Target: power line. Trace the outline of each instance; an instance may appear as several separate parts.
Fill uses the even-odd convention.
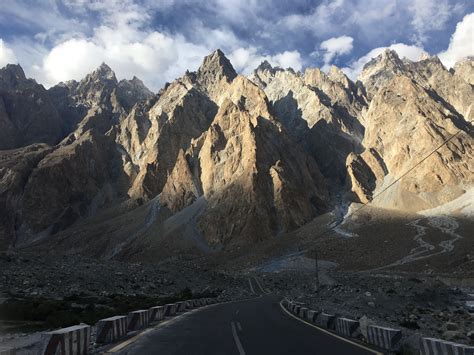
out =
[[[406,171],[400,176],[381,191],[374,196],[369,202],[364,203],[358,208],[351,213],[344,217],[338,222],[337,222],[330,228],[315,236],[317,238],[322,236],[332,231],[340,225],[347,219],[351,217],[366,207],[377,198],[393,186],[412,171],[420,165],[425,161],[431,156],[444,146],[461,133],[464,132],[462,129],[458,129],[458,131],[450,137],[444,141],[434,149],[426,156],[413,166]],[[472,121],[466,121],[466,126],[472,125]]]

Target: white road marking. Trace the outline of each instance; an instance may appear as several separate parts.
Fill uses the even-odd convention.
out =
[[[237,316],[239,313],[239,309],[237,309],[235,313]]]
[[[236,328],[234,322],[231,322],[232,333],[238,350],[240,355],[244,355],[246,354],[240,341],[239,337],[238,337]]]
[[[237,327],[240,332],[242,332],[242,327],[240,323],[240,322],[235,323],[237,324]]]
[[[131,344],[137,341],[141,337],[150,331],[157,330],[162,327],[172,323],[177,320],[187,316],[192,313],[198,312],[204,310],[208,308],[215,307],[226,304],[230,304],[244,302],[252,301],[258,299],[262,297],[262,295],[258,295],[260,296],[254,298],[242,300],[238,300],[222,302],[215,304],[213,304],[194,309],[182,314],[174,316],[175,317],[159,322],[158,324],[144,330],[139,333],[131,338],[123,341],[109,350],[103,352],[103,354],[108,354],[115,353],[121,350]]]
[[[248,279],[250,287],[252,293],[255,293],[255,291],[251,282],[250,278]]]

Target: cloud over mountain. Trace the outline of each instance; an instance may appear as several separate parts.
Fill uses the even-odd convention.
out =
[[[60,80],[78,79],[105,60],[115,69],[119,78],[131,77],[136,74],[142,77],[147,85],[156,90],[187,69],[194,70],[203,56],[216,48],[222,48],[232,60],[238,71],[248,75],[263,59],[282,67],[292,67],[297,70],[310,66],[328,67],[332,64],[348,68],[346,72],[353,75],[360,71],[364,61],[387,47],[396,48],[411,58],[425,51],[434,54],[442,52],[441,58],[448,65],[461,56],[469,54],[470,49],[461,32],[468,34],[469,18],[462,19],[474,11],[474,4],[467,0],[427,0],[384,2],[371,0],[337,1],[296,0],[288,4],[266,0],[236,0],[228,1],[168,0],[159,2],[144,0],[93,1],[89,0],[47,0],[40,3],[18,0],[0,9],[0,29],[2,33],[0,61],[20,61],[27,73],[48,86]]]

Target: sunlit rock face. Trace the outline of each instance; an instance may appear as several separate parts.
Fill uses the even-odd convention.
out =
[[[341,202],[369,202],[385,208],[413,211],[439,206],[460,196],[473,185],[473,131],[467,121],[472,119],[473,83],[472,59],[464,59],[448,72],[436,57],[427,57],[417,62],[400,59],[394,51],[386,51],[368,63],[355,83],[334,65],[327,73],[315,68],[308,68],[302,73],[262,63],[249,78],[237,74],[230,62],[219,49],[205,57],[197,72],[187,72],[154,94],[137,78],[118,81],[112,69],[104,64],[80,81],[61,83],[48,90],[25,76],[20,67],[10,65],[0,71],[0,207],[4,212],[0,220],[0,242],[2,248],[47,239],[60,232],[65,234],[79,222],[86,226],[96,215],[130,202],[127,206],[139,206],[150,202],[156,215],[149,222],[163,232],[173,218],[173,228],[190,230],[209,246],[222,247],[266,240],[304,225]],[[457,135],[410,174],[403,174],[453,135]],[[401,181],[380,199],[373,197],[403,175]],[[129,247],[146,248],[146,243],[138,239]],[[173,238],[183,238],[177,231]],[[129,216],[136,210],[130,207]]]

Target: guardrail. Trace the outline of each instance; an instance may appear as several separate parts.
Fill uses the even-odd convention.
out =
[[[44,355],[54,355],[59,354],[64,355],[87,354],[89,348],[91,337],[91,327],[88,325],[82,324],[44,333],[42,334],[43,352]]]
[[[402,330],[374,325],[367,325],[364,332],[361,331],[361,323],[357,320],[329,314],[305,307],[301,303],[297,303],[289,299],[285,299],[281,303],[287,310],[295,316],[324,329],[331,331],[335,331],[338,335],[367,343],[379,349],[390,352],[397,352],[401,350]],[[420,355],[474,355],[474,346],[465,345],[439,339],[431,338],[420,338]],[[368,335],[364,338],[363,333]]]
[[[0,347],[0,355],[16,355],[16,349],[8,348],[4,347]]]
[[[89,354],[93,344],[100,346],[107,344],[116,342],[136,333],[154,323],[164,320],[166,316],[171,317],[189,310],[216,303],[217,299],[206,298],[204,299],[191,300],[153,307],[149,309],[133,311],[126,316],[123,315],[111,317],[99,320],[95,326],[95,332],[93,336],[91,334],[91,326],[83,324],[43,333],[41,355],[84,355]],[[0,355],[16,355],[16,350],[14,349],[0,348]]]
[[[116,341],[126,336],[128,331],[128,316],[115,316],[99,320],[96,326],[96,343],[100,344],[111,343]]]
[[[460,344],[452,342],[434,338],[420,338],[420,355],[441,355],[448,354],[470,355],[474,355],[474,346],[469,346],[464,344]]]

